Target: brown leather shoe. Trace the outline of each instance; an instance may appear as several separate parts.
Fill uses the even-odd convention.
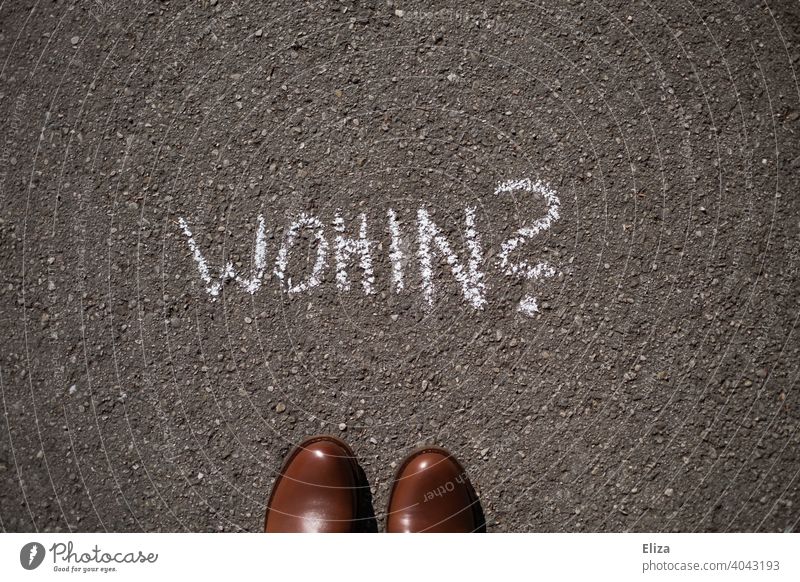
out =
[[[473,488],[461,464],[446,450],[436,447],[422,447],[411,454],[403,461],[396,474],[389,499],[386,528],[388,533],[435,532],[476,532],[484,527],[481,510]]]
[[[265,520],[265,532],[305,532],[328,533],[353,531],[357,520],[358,504],[358,469],[354,454],[345,443],[332,436],[316,436],[303,441],[287,457],[273,487],[267,506]]]

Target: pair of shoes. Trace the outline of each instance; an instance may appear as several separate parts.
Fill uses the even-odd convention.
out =
[[[266,509],[265,532],[354,532],[358,526],[360,501],[364,487],[359,485],[359,468],[352,450],[343,441],[331,436],[317,436],[305,440],[288,455],[272,490]],[[436,447],[421,447],[410,454],[398,468],[392,487],[387,511],[386,532],[475,532],[483,527],[482,512],[473,488],[461,464],[446,450]]]

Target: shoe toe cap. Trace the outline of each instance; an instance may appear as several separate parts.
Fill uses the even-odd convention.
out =
[[[348,531],[353,525],[357,510],[357,474],[352,453],[344,446],[330,439],[320,438],[300,445],[289,459],[276,481],[268,508],[265,526],[266,531]]]

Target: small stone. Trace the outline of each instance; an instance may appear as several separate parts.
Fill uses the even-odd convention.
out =
[[[257,37],[261,37],[263,34],[263,29],[258,29],[257,31],[256,29],[255,36]]]
[[[401,18],[403,17],[405,13],[403,10],[397,9],[394,12],[396,16]]]
[[[74,395],[77,391],[77,388],[74,384],[70,386],[68,391],[70,395]]]
[[[74,47],[75,46],[79,43],[80,39],[78,36],[73,36],[71,39],[71,43]]]
[[[286,406],[284,403],[280,402],[275,406],[275,411],[278,413],[282,413],[286,410]]]
[[[201,471],[199,474],[198,472],[197,478],[198,480],[202,480],[204,477],[204,475]]]
[[[253,321],[253,319],[249,317],[245,317],[244,319],[246,324],[251,324]]]
[[[668,497],[672,497],[674,493],[674,489],[672,488],[666,488],[664,492],[664,496]]]
[[[377,441],[374,437],[370,437],[369,440],[370,443],[374,445],[377,445]]]
[[[348,428],[347,427],[346,423],[339,423],[338,427],[340,431],[344,431]]]
[[[758,378],[766,378],[768,374],[768,372],[766,368],[761,368],[755,371],[755,373]]]

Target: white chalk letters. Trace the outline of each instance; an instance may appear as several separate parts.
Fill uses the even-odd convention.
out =
[[[533,281],[557,275],[556,268],[543,260],[532,264],[524,260],[512,260],[511,255],[525,243],[550,228],[560,217],[560,202],[555,192],[545,183],[526,179],[499,183],[494,195],[519,193],[540,196],[547,206],[546,214],[518,229],[511,238],[503,242],[493,265],[485,264],[474,206],[463,209],[463,239],[465,248],[459,250],[426,208],[420,207],[416,214],[416,250],[423,304],[427,308],[434,304],[436,293],[437,264],[442,258],[460,288],[464,300],[475,310],[482,310],[487,302],[488,285],[482,268],[494,266],[505,276]],[[340,292],[349,292],[360,271],[360,288],[365,295],[374,295],[376,280],[373,264],[375,250],[380,246],[377,241],[385,231],[371,230],[365,213],[361,213],[356,220],[348,225],[338,209],[333,219],[332,245],[327,239],[325,225],[315,216],[301,214],[287,226],[277,252],[273,274],[287,294],[299,294],[322,284],[328,261],[329,250],[332,246],[335,285]],[[236,273],[232,263],[228,262],[218,269],[211,268],[199,247],[186,220],[179,217],[179,224],[206,290],[213,300],[217,297],[227,281],[236,281],[243,290],[255,294],[265,281],[268,271],[266,223],[263,215],[258,214],[252,263],[249,276]],[[390,287],[396,293],[404,293],[409,274],[405,272],[410,263],[404,242],[407,233],[393,208],[386,212],[391,270]],[[307,230],[315,241],[316,251],[310,272],[293,277],[289,270],[291,252],[302,230]],[[519,303],[517,310],[528,317],[539,311],[536,298],[526,294]]]

